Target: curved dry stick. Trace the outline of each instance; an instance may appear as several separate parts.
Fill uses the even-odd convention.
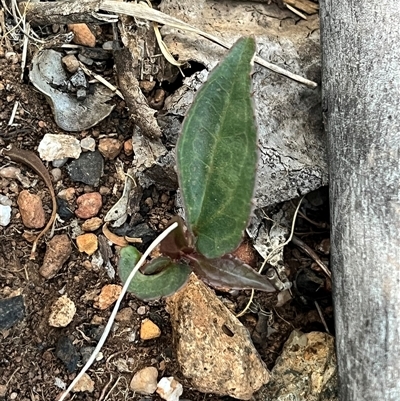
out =
[[[36,255],[35,255],[38,242],[48,231],[52,226],[56,217],[57,211],[57,201],[49,172],[43,164],[41,160],[34,152],[20,149],[12,146],[1,150],[0,154],[9,157],[13,162],[21,163],[30,168],[43,179],[50,193],[52,201],[52,211],[51,216],[47,224],[34,240],[31,252],[30,259],[34,260]]]
[[[314,260],[325,274],[331,279],[332,277],[330,270],[327,267],[312,248],[311,248],[299,238],[294,235],[293,235],[292,239],[291,239],[294,244],[299,247]]]

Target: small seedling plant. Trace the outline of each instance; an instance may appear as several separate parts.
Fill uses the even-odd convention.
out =
[[[107,338],[126,291],[130,291],[138,298],[147,301],[169,296],[185,285],[192,271],[206,282],[215,287],[230,289],[255,289],[271,292],[276,290],[267,279],[230,254],[240,243],[251,212],[251,203],[254,190],[257,158],[257,134],[251,92],[251,76],[252,62],[255,52],[255,42],[253,38],[242,38],[234,45],[225,58],[211,74],[200,90],[184,121],[177,147],[177,163],[180,188],[183,197],[186,223],[177,216],[170,225],[150,246],[143,255],[131,245],[121,249],[118,267],[120,277],[124,285],[98,344],[86,364],[57,401],[63,401],[93,363]],[[145,263],[153,249],[159,244],[162,256]]]
[[[217,288],[236,289],[255,289],[271,292],[276,290],[267,279],[230,253],[239,246],[251,212],[258,155],[257,148],[257,133],[251,91],[251,73],[255,48],[254,38],[242,38],[235,44],[221,63],[211,72],[207,81],[199,91],[185,118],[177,145],[177,166],[180,189],[183,200],[186,225],[178,216],[171,222],[177,226],[161,243],[160,248],[162,256],[154,259],[141,268],[129,284],[128,290],[140,299],[147,301],[171,295],[184,285],[192,271],[204,281]],[[121,279],[125,284],[142,255],[132,245],[121,249],[118,270]]]

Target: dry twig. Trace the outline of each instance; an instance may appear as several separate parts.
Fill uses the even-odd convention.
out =
[[[319,257],[314,250],[313,250],[299,238],[297,236],[293,235],[292,240],[293,243],[299,247],[314,260],[325,274],[331,279],[331,273],[329,269],[327,267],[322,261]]]

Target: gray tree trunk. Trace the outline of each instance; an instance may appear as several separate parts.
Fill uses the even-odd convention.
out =
[[[336,332],[341,401],[400,401],[400,107],[400,0],[320,0],[323,66],[323,106],[329,145],[332,246],[333,293],[336,318]]]

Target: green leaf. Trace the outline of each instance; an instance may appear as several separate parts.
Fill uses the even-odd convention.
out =
[[[196,247],[199,252],[210,258],[216,258],[236,248],[240,241],[251,211],[251,201],[254,190],[257,155],[257,136],[251,92],[251,66],[255,48],[254,38],[242,38],[235,44],[222,62],[210,75],[207,81],[199,91],[193,104],[188,112],[183,124],[182,132],[177,145],[177,157],[178,173],[185,209],[188,226],[196,238]]]
[[[144,301],[154,300],[171,295],[181,288],[187,281],[192,269],[186,265],[173,263],[169,258],[163,258],[159,264],[155,258],[153,267],[149,262],[149,271],[154,270],[162,265],[164,268],[161,272],[151,275],[145,275],[138,271],[135,275],[127,290],[132,293],[138,298]],[[133,246],[123,247],[120,253],[120,257],[118,265],[119,277],[124,284],[135,265],[140,258],[140,254]],[[136,257],[139,253],[139,258]]]
[[[232,289],[244,290],[245,289],[253,289],[268,292],[276,292],[276,290],[266,277],[257,272],[247,264],[231,255],[226,255],[221,258],[211,259],[207,259],[203,256],[198,254],[185,255],[190,261],[194,271],[203,281],[215,288]]]
[[[120,269],[127,270],[129,269],[129,273],[138,262],[140,259],[142,255],[141,254],[135,247],[131,246],[125,246],[127,247],[123,247],[120,251],[120,256],[118,268]],[[128,274],[127,278],[130,275]]]
[[[150,275],[158,273],[168,267],[171,263],[171,259],[168,257],[157,257],[157,258],[150,261],[149,263],[145,264],[141,270],[141,274],[142,273],[146,275]]]

